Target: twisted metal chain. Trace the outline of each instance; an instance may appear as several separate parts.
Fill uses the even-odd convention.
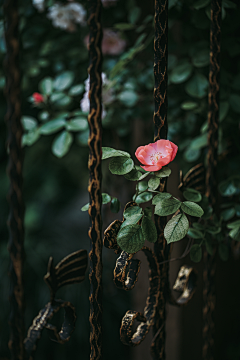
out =
[[[155,0],[155,28],[154,51],[154,74],[155,80],[154,93],[155,109],[153,119],[155,126],[155,134],[154,141],[167,138],[167,132],[168,128],[167,123],[167,84],[168,80],[167,71],[168,51],[167,47],[168,31],[168,0],[161,1],[159,0]],[[153,330],[155,335],[151,347],[151,352],[153,359],[157,360],[159,359],[164,360],[166,356],[165,353],[165,340],[166,302],[169,286],[168,281],[169,263],[160,264],[160,288],[158,304]],[[169,253],[169,248],[164,237],[163,233],[166,222],[166,217],[160,217],[156,216],[155,219],[158,235],[158,239],[154,246],[154,251],[159,264],[168,259]],[[160,192],[165,190],[165,180],[160,186]]]
[[[102,246],[101,201],[101,180],[102,176],[101,169],[101,145],[102,139],[101,114],[102,110],[101,101],[101,92],[102,84],[101,75],[102,55],[101,51],[102,31],[100,19],[101,11],[101,0],[89,0],[90,14],[88,22],[90,31],[89,44],[90,65],[88,70],[90,77],[90,89],[89,93],[90,105],[90,111],[88,120],[90,131],[88,143],[90,152],[89,159],[89,184],[88,188],[90,200],[89,214],[90,218],[90,224],[89,235],[91,242],[91,247],[89,255],[90,263],[90,272],[89,276],[90,282],[90,338],[91,351],[90,356],[90,360],[98,360],[102,359]]]
[[[5,118],[8,129],[8,133],[7,146],[9,154],[9,159],[7,171],[10,181],[10,188],[8,197],[10,209],[8,222],[9,230],[9,242],[8,247],[10,255],[10,269],[9,273],[10,279],[10,293],[9,297],[11,310],[9,322],[10,326],[10,335],[9,346],[11,353],[11,359],[20,360],[24,359],[24,348],[23,344],[24,336],[24,289],[23,285],[24,241],[24,205],[22,191],[22,186],[23,180],[22,176],[23,160],[23,152],[21,146],[22,130],[21,121],[21,103],[20,94],[21,76],[19,64],[19,52],[18,27],[19,23],[18,16],[18,2],[15,0],[5,0],[4,5],[5,27],[5,36],[7,51],[5,62],[6,80],[7,113]]]
[[[219,91],[220,69],[220,46],[221,24],[221,0],[212,0],[211,5],[211,18],[210,41],[210,58],[209,81],[209,91],[208,100],[209,104],[208,121],[208,165],[206,177],[206,193],[213,208],[214,213],[218,215],[218,192],[217,171],[218,149],[218,134],[219,112]],[[202,355],[204,360],[210,360],[214,359],[214,322],[213,315],[215,307],[216,298],[215,297],[215,289],[214,282],[216,266],[215,259],[215,254],[209,255],[205,250],[204,255],[204,260],[203,283],[204,283],[203,296],[203,351]]]

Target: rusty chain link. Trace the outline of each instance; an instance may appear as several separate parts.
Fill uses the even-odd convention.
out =
[[[10,326],[10,335],[9,346],[11,353],[11,359],[18,360],[24,359],[24,348],[23,344],[24,336],[24,298],[23,275],[24,251],[24,204],[22,192],[22,186],[23,180],[22,176],[23,160],[23,151],[21,147],[22,132],[21,117],[21,101],[20,97],[21,91],[21,76],[19,62],[19,55],[20,45],[18,37],[19,18],[18,15],[18,2],[13,0],[4,0],[5,31],[5,37],[7,52],[5,60],[6,86],[5,92],[7,101],[7,111],[5,119],[7,124],[8,130],[7,148],[9,155],[9,159],[7,171],[10,181],[10,189],[8,197],[10,209],[8,222],[9,230],[9,243],[8,247],[10,255],[10,268],[9,272],[10,280],[10,293],[9,297],[11,310],[9,322]]]
[[[90,271],[89,275],[90,283],[90,339],[91,350],[90,357],[91,360],[98,360],[102,359],[102,246],[101,201],[101,147],[102,139],[101,114],[102,110],[101,99],[101,92],[102,84],[101,75],[102,55],[101,51],[102,29],[100,20],[101,12],[101,0],[89,0],[89,5],[90,13],[88,23],[90,32],[89,41],[89,49],[90,63],[88,71],[90,78],[90,89],[89,93],[90,105],[90,112],[88,118],[89,127],[90,131],[88,143],[90,152],[89,157],[89,184],[88,188],[90,200],[89,212],[90,222],[89,236],[91,241],[91,249],[89,254],[90,264]]]
[[[209,90],[208,101],[209,105],[208,118],[208,164],[206,178],[206,194],[215,214],[219,214],[218,203],[218,192],[217,171],[218,149],[218,134],[219,112],[219,92],[220,70],[220,46],[221,24],[221,0],[212,0],[211,5],[211,17],[210,40],[210,57],[209,80]],[[215,294],[215,271],[216,269],[215,254],[209,255],[205,250],[204,254],[203,289],[203,350],[202,355],[204,360],[210,360],[214,359],[214,321],[213,317],[216,299]]]

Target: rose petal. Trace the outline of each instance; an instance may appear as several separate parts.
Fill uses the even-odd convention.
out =
[[[172,162],[175,157],[178,150],[178,146],[171,142],[170,141],[172,149],[173,150],[171,156],[171,160]]]
[[[153,165],[143,166],[139,165],[146,171],[158,171],[163,167],[160,165]]]

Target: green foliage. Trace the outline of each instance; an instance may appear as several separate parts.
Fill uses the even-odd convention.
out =
[[[196,244],[194,245],[192,245],[190,252],[190,257],[192,261],[196,262],[200,262],[202,258],[202,249],[200,245]]]
[[[117,238],[117,242],[123,251],[125,251],[129,253],[134,253],[138,251],[143,247],[144,243],[144,238],[141,226],[136,224],[134,225],[128,225],[122,228],[118,233]]]
[[[189,225],[188,219],[187,218],[185,214],[181,213],[171,218],[173,219],[169,220],[165,227],[164,232],[164,236],[168,244],[172,242],[175,242],[180,240],[184,238],[188,231]]]
[[[204,212],[201,207],[193,202],[187,201],[186,201],[181,204],[181,209],[186,213],[189,215],[197,217],[201,217],[204,213]]]
[[[128,173],[133,169],[134,165],[133,160],[128,157],[122,156],[120,157],[115,157],[111,160],[109,165],[109,169],[112,174],[119,175],[124,175]]]
[[[155,210],[155,214],[159,215],[160,216],[167,216],[173,214],[180,208],[181,204],[181,203],[179,200],[175,199],[164,199],[156,204]]]
[[[150,242],[154,243],[155,242],[157,241],[157,230],[155,225],[153,221],[150,217],[146,216],[144,216],[142,222],[142,230],[144,238]]]

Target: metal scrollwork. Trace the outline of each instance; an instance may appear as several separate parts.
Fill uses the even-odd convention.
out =
[[[190,301],[196,290],[197,274],[197,273],[192,267],[185,265],[183,265],[180,269],[176,280],[174,285],[173,286],[173,290],[178,291],[176,292],[181,292],[181,295],[175,300],[172,294],[172,292],[169,301],[172,305],[180,306],[185,305]]]
[[[37,347],[37,343],[41,336],[42,330],[45,328],[51,331],[55,341],[63,344],[64,343],[69,340],[72,333],[74,331],[76,319],[75,307],[70,302],[57,299],[55,299],[56,291],[63,286],[70,284],[80,283],[84,280],[88,262],[87,250],[79,250],[67,256],[54,267],[52,256],[49,260],[47,273],[44,278],[50,290],[51,299],[50,300],[34,319],[32,324],[28,331],[27,336],[24,342],[25,349],[29,359],[32,359]],[[56,327],[48,322],[53,318],[53,316],[62,309],[64,310],[64,320],[60,331],[59,332]]]
[[[131,310],[128,311],[123,318],[120,331],[120,339],[125,345],[136,346],[142,342],[149,331],[150,327],[153,325],[155,317],[160,287],[160,274],[158,262],[156,256],[150,248],[144,246],[140,251],[143,251],[147,258],[149,266],[149,289],[145,307],[143,313]],[[124,290],[129,290],[133,289],[138,279],[138,275],[140,270],[140,260],[136,259],[133,259],[134,254],[128,254],[120,249],[117,243],[117,235],[123,221],[116,220],[104,231],[104,246],[117,252],[121,252],[120,255],[116,261],[116,265],[114,271],[114,282],[117,287]],[[135,320],[140,322],[140,323],[135,331],[133,331],[133,325]],[[129,202],[124,209],[136,205],[134,202]]]

